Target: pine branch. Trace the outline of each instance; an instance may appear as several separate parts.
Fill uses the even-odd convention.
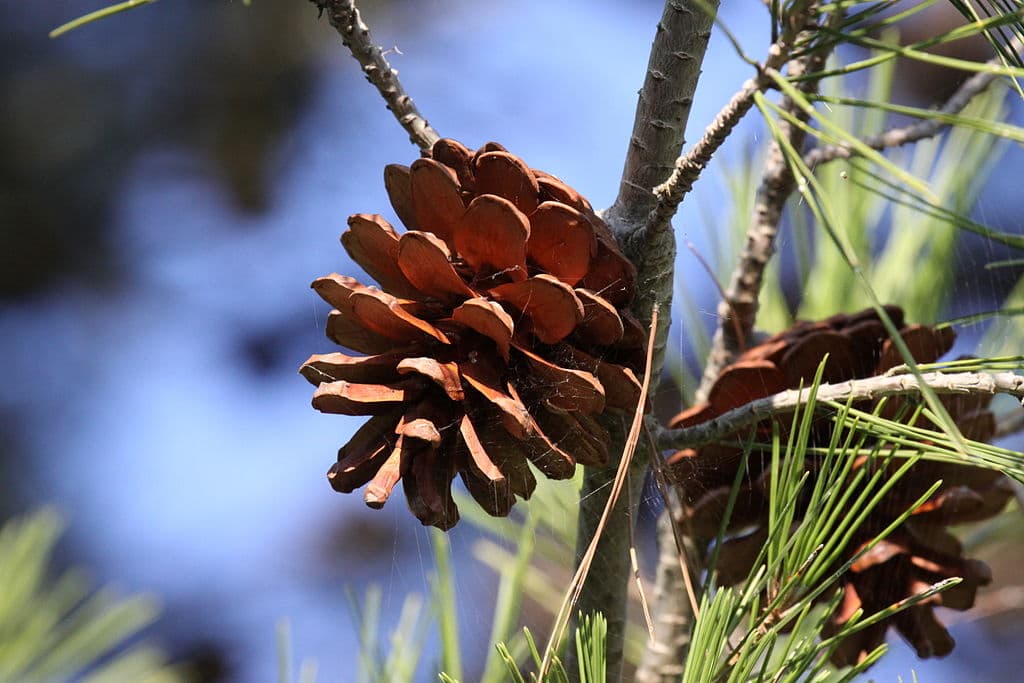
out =
[[[683,199],[689,193],[716,151],[720,148],[738,123],[753,106],[755,93],[767,90],[773,82],[768,75],[768,70],[780,70],[790,57],[795,36],[793,31],[785,32],[771,47],[763,65],[757,64],[758,73],[754,78],[748,79],[716,116],[696,145],[676,160],[672,173],[666,181],[654,189],[658,201],[648,218],[645,229],[649,235],[671,229],[671,221]]]
[[[667,0],[651,50],[644,84],[639,94],[633,129],[626,158],[618,196],[606,213],[606,218],[619,235],[626,235],[643,227],[656,202],[653,188],[665,181],[684,142],[685,131],[712,24],[719,4],[718,0]]]
[[[907,126],[893,128],[880,134],[868,137],[863,140],[864,144],[873,149],[880,150],[902,146],[935,136],[950,127],[950,123],[936,118],[920,121]],[[977,96],[984,92],[999,77],[995,73],[979,72],[967,79],[943,105],[938,111],[944,114],[958,114]],[[846,159],[859,156],[858,152],[848,145],[827,145],[809,150],[804,156],[804,162],[811,169],[836,159],[842,158]],[[993,59],[988,63],[998,65],[998,59]]]
[[[752,337],[758,308],[758,299],[765,269],[775,251],[775,241],[785,203],[795,189],[795,180],[778,143],[773,141],[766,159],[755,201],[754,213],[745,244],[726,290],[726,298],[719,303],[718,314],[721,322],[714,337],[700,385],[696,393],[696,401],[704,400],[708,391],[721,371],[745,348]],[[789,77],[800,77],[822,71],[832,45],[807,53],[789,63],[788,73]],[[801,29],[797,42],[809,42],[819,28],[814,18],[817,3],[810,3],[799,25]],[[782,119],[777,126],[795,149],[802,149],[806,135],[803,128]],[[810,116],[788,97],[783,97],[780,107],[805,124]],[[806,78],[797,82],[797,88],[808,96],[817,92],[818,79]],[[830,14],[829,22],[837,22],[842,13]]]
[[[653,381],[652,368],[654,347],[653,338],[660,313],[655,307],[648,315],[653,322],[649,331],[641,397],[629,424],[622,418],[607,420],[613,444],[622,444],[621,459],[614,467],[586,468],[581,494],[576,559],[577,572],[573,579],[573,615],[601,613],[607,620],[606,661],[605,679],[611,681],[620,680],[627,621],[628,583],[632,575],[629,551],[633,537],[632,530],[648,461],[653,455],[647,447],[654,442],[649,438],[641,441],[639,437],[645,420],[643,409]],[[566,665],[573,676],[578,669],[575,649],[569,648]],[[544,661],[549,662],[553,644],[560,640],[557,624]],[[601,571],[589,572],[596,563]],[[547,670],[546,663],[541,672],[542,681]],[[628,495],[620,496],[625,487]]]
[[[638,295],[632,310],[645,325],[649,324],[650,312],[656,303],[663,315],[655,340],[654,372],[655,384],[660,375],[669,328],[676,245],[671,229],[650,235],[644,229],[657,201],[654,188],[666,181],[682,148],[694,94],[719,0],[667,0],[651,50],[645,80],[639,95],[636,112],[618,195],[613,205],[603,212],[603,217],[618,239],[625,254],[637,267]]]
[[[658,203],[649,216],[645,240],[657,242],[659,235],[672,234],[670,222],[680,203],[714,153],[753,103],[754,95],[768,87],[771,81],[769,73],[785,64],[796,45],[806,43],[815,33],[818,2],[810,1],[803,4],[786,22],[784,31],[770,49],[764,64],[759,67],[757,76],[746,83],[708,128],[704,136],[690,152],[679,159],[669,180],[657,189]],[[678,680],[689,646],[693,615],[685,592],[677,590],[682,581],[677,560],[666,548],[681,552],[687,549],[677,547],[675,520],[680,518],[681,507],[677,493],[673,490],[667,498],[658,525],[659,554],[654,591],[658,599],[655,604],[656,638],[647,645],[636,679],[640,683],[659,683]],[[790,74],[813,72],[821,69],[828,55],[812,52],[806,57],[795,60],[790,66]],[[779,150],[779,164],[764,176],[784,181],[781,170],[788,172]],[[699,556],[690,549],[686,554],[693,561]],[[734,326],[732,336],[739,337],[743,332]],[[810,80],[803,87],[814,88],[816,81]],[[691,572],[699,576],[700,568],[692,565]],[[792,191],[792,175],[785,196]],[[723,323],[736,324],[723,316]],[[785,199],[784,195],[779,204],[779,214]],[[765,261],[772,253],[769,247]],[[688,546],[691,539],[683,539]]]
[[[657,201],[652,189],[666,180],[682,147],[693,97],[719,0],[666,0],[650,53],[644,84],[641,88],[618,196],[603,216],[637,269],[638,296],[631,309],[641,322],[650,328],[652,310],[662,311],[654,336],[650,373],[652,387],[656,385],[661,372],[670,321],[675,242],[672,231],[664,231],[657,240],[636,241],[630,238],[640,233]],[[593,561],[601,570],[590,577],[577,608],[581,610],[600,609],[608,619],[608,681],[619,680],[622,664],[622,647],[630,571],[627,552],[635,508],[620,500],[607,524]],[[579,519],[578,556],[588,547],[611,489],[609,469],[589,468],[585,470]],[[639,445],[629,471],[630,500],[638,501],[651,454],[646,443]],[[621,426],[608,424],[613,437],[610,452],[622,452],[625,434]],[[574,671],[574,652],[570,648],[568,670]]]
[[[354,0],[311,0],[318,8],[321,15],[326,12],[330,23],[342,37],[343,45],[349,48],[353,56],[360,64],[363,72],[369,82],[374,85],[386,102],[387,107],[410,136],[410,141],[423,150],[430,149],[440,136],[420,113],[412,99],[406,92],[398,78],[398,72],[391,67],[380,47],[374,43],[368,26],[363,20]]]
[[[681,429],[663,431],[658,438],[659,447],[663,449],[695,448],[718,440],[739,430],[781,413],[791,412],[807,403],[808,391],[788,390],[752,402],[732,410],[704,423]],[[924,382],[938,394],[971,395],[977,394],[988,395],[1002,393],[1024,398],[1024,377],[1011,372],[993,373],[974,372],[954,373],[933,372],[920,375]],[[921,383],[914,375],[883,375],[837,384],[821,384],[815,397],[818,402],[832,401],[840,403],[876,400],[884,397],[919,394]]]

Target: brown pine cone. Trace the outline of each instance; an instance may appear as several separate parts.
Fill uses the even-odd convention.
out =
[[[920,461],[905,475],[857,531],[844,552],[844,560],[852,557],[941,478],[943,485],[888,537],[863,556],[840,579],[844,599],[831,619],[833,633],[860,607],[868,615],[924,591],[938,581],[955,576],[964,578],[959,585],[844,640],[831,658],[838,666],[853,664],[883,642],[887,628],[894,627],[916,650],[920,657],[943,656],[953,649],[953,638],[932,613],[934,604],[964,611],[973,605],[977,588],[992,580],[986,564],[963,557],[962,546],[945,527],[987,519],[999,513],[1013,493],[1007,479],[994,471],[976,467]],[[707,403],[696,405],[672,418],[672,428],[701,423],[758,398],[811,383],[823,356],[829,354],[822,382],[834,383],[877,375],[903,362],[874,309],[850,315],[840,314],[816,323],[802,321],[745,352],[722,373],[709,392]],[[678,451],[669,460],[669,471],[685,502],[683,525],[706,544],[716,537],[743,449],[721,443],[703,447]],[[719,583],[726,586],[745,580],[766,538],[771,454],[754,450],[747,459],[746,482],[740,490],[718,558]],[[886,309],[918,363],[934,363],[953,346],[953,329],[903,324],[903,310],[891,305]],[[991,396],[941,397],[966,439],[989,441],[995,433],[995,420],[988,408]],[[832,426],[826,421],[811,433],[811,446],[827,446]],[[894,417],[900,401],[888,402],[884,415]],[[796,523],[806,512],[806,501],[798,501]],[[813,478],[816,465],[812,455],[805,465]],[[770,422],[758,426],[770,435]],[[788,418],[779,422],[785,430]]]
[[[454,140],[440,140],[429,155],[408,166],[389,165],[383,176],[393,208],[408,230],[400,235],[380,215],[354,214],[340,240],[348,253],[381,287],[365,286],[350,277],[334,274],[315,280],[312,288],[334,308],[326,322],[329,339],[364,356],[335,353],[311,356],[299,371],[317,387],[312,405],[321,412],[372,416],[341,449],[328,477],[335,490],[347,493],[365,485],[364,500],[372,507],[382,507],[400,479],[412,512],[423,524],[448,529],[459,520],[449,486],[458,473],[475,500],[491,515],[506,516],[517,497],[529,498],[536,484],[528,462],[551,479],[570,478],[577,463],[598,466],[608,463],[608,434],[596,418],[607,411],[633,411],[640,397],[638,372],[644,335],[641,326],[626,310],[635,293],[635,269],[619,250],[613,236],[585,199],[557,178],[530,168],[495,142],[473,153]]]

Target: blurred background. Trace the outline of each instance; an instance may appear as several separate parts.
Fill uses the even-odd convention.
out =
[[[144,6],[50,41],[49,29],[108,3],[97,0],[0,4],[7,37],[0,45],[0,433],[0,509],[5,517],[52,502],[69,523],[59,562],[87,566],[98,581],[159,596],[164,614],[151,633],[175,659],[195,661],[196,681],[264,681],[275,677],[274,624],[291,621],[296,656],[317,659],[322,682],[352,678],[357,628],[344,591],[382,585],[386,629],[409,591],[425,592],[432,561],[425,531],[413,523],[399,498],[378,513],[331,491],[323,475],[360,419],[320,415],[308,407],[312,389],[295,371],[308,354],[332,350],[322,330],[328,309],[307,287],[314,277],[331,272],[359,273],[337,242],[350,212],[391,214],[380,173],[387,162],[411,163],[415,150],[329,25],[309,2],[179,0]],[[663,3],[652,0],[477,2],[470,0],[383,0],[361,3],[364,14],[420,108],[439,132],[474,147],[495,138],[532,165],[565,178],[600,208],[614,199],[651,38]],[[900,643],[875,671],[878,681],[909,677],[912,668],[925,680],[1009,680],[1024,664],[1022,634],[1019,555],[1004,550],[994,566],[1002,601],[962,619],[952,630],[960,645],[946,661],[921,663]],[[450,534],[460,593],[468,681],[485,652],[494,575],[469,555],[478,531],[463,523]],[[689,126],[693,140],[750,71],[716,33]],[[982,272],[969,254],[955,265],[963,283],[948,315],[997,308],[1020,270]],[[977,209],[992,228],[1020,232],[1020,153],[996,169]],[[725,3],[722,16],[754,56],[770,41],[761,3]],[[957,86],[961,73],[902,73],[900,100],[931,107]],[[720,183],[708,179],[676,221],[681,236],[707,248],[698,210],[721,204]],[[691,254],[681,250],[680,267],[710,329],[716,293]],[[725,153],[735,159],[749,153],[759,131],[746,124]],[[965,45],[963,56],[984,58],[983,46]],[[435,680],[429,648],[421,680]],[[647,533],[656,514],[653,503],[644,514]],[[1024,120],[1019,101],[1011,118]]]

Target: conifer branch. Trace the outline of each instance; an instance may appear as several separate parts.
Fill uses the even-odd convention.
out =
[[[654,189],[669,177],[684,142],[685,132],[719,0],[666,0],[651,49],[644,83],[639,93],[638,102],[618,194],[612,206],[603,212],[603,217],[620,243],[625,254],[637,267],[638,294],[632,310],[645,325],[649,324],[649,314],[655,304],[662,312],[661,324],[656,334],[653,372],[655,386],[660,375],[669,328],[676,247],[671,229],[649,234],[645,229],[648,218],[657,203]]]
[[[919,121],[907,126],[892,128],[880,134],[863,138],[864,144],[873,149],[880,150],[900,147],[933,137],[950,127],[952,123],[936,118]],[[984,92],[999,77],[994,73],[980,72],[965,81],[937,112],[945,114],[958,114],[977,96]],[[810,150],[804,155],[804,162],[811,169],[839,158],[846,159],[859,156],[858,152],[849,145],[837,144],[817,147]],[[999,64],[998,60],[989,60],[993,64]]]
[[[765,269],[775,251],[775,240],[785,204],[795,189],[795,180],[779,144],[773,141],[764,166],[761,183],[756,194],[754,212],[745,244],[726,290],[726,298],[719,303],[718,312],[721,323],[715,333],[696,398],[701,402],[722,370],[746,347],[752,338],[758,307],[758,300]],[[827,45],[808,52],[788,63],[788,77],[801,77],[820,72],[824,67],[832,46]],[[820,28],[816,20],[817,3],[810,3],[805,14],[797,24],[801,29],[796,41],[808,44]],[[780,131],[795,149],[802,149],[806,135],[804,129],[783,119],[778,124]],[[788,97],[784,97],[780,107],[805,124],[810,115]],[[818,80],[814,78],[803,78],[796,86],[803,94],[810,95],[817,93]],[[842,13],[829,14],[829,22],[838,22]]]
[[[779,68],[788,61],[795,45],[807,43],[814,35],[819,2],[808,0],[788,18],[783,33],[770,49],[765,64],[760,67],[757,76],[746,83],[717,117],[694,148],[678,160],[668,181],[658,188],[657,203],[648,216],[644,230],[632,238],[648,249],[657,248],[660,241],[672,237],[671,220],[682,200],[709,160],[753,102],[754,95],[769,87],[768,67]],[[675,521],[680,518],[681,505],[676,491],[670,491],[658,524],[659,555],[654,590],[657,599],[654,607],[655,639],[648,644],[636,676],[637,683],[665,683],[678,680],[689,649],[693,616],[686,594],[678,589],[682,582],[678,560],[667,548],[679,553],[687,549],[678,548]],[[790,66],[790,74],[821,70],[827,55],[812,51],[808,56],[793,61]],[[684,543],[691,548],[686,554],[694,565],[699,558],[691,539],[683,538]],[[693,575],[700,575],[700,567],[690,566]],[[816,81],[810,80],[802,87],[813,88]],[[781,166],[788,171],[779,153]],[[722,303],[727,307],[731,304],[728,299]],[[764,260],[771,255],[771,246]]]
[[[661,320],[654,331],[650,365],[651,386],[655,387],[661,372],[670,320],[676,242],[671,230],[664,231],[654,239],[638,239],[657,200],[652,189],[666,180],[684,143],[685,130],[719,0],[666,0],[650,52],[646,75],[639,97],[618,196],[602,215],[637,269],[638,296],[631,309],[645,326],[652,326],[651,311],[661,310]],[[622,630],[615,623],[624,619],[626,590],[630,577],[629,562],[620,554],[628,545],[634,510],[620,502],[604,531],[594,562],[602,567],[601,587],[594,595],[611,597],[598,607],[609,617],[607,679],[618,680],[621,672]],[[587,547],[596,527],[597,515],[609,493],[607,470],[586,467],[580,513],[578,543],[581,550]],[[634,501],[638,501],[651,454],[645,442],[639,447],[631,465],[629,483]],[[624,430],[612,428],[611,452],[619,452],[624,444]],[[574,651],[569,649],[569,670],[573,670]]]
[[[398,72],[391,67],[380,47],[373,42],[369,27],[363,20],[354,0],[309,0],[317,6],[321,14],[326,13],[330,23],[342,37],[342,41],[359,63],[367,80],[374,85],[386,102],[387,107],[410,136],[410,141],[423,150],[429,150],[440,136],[420,113],[412,99],[406,92],[398,78]]]
[[[753,401],[700,424],[680,429],[662,431],[658,438],[659,449],[695,448],[719,440],[728,435],[776,415],[790,412],[808,403],[809,393],[805,390],[789,390]],[[921,375],[925,384],[941,395],[990,395],[1001,393],[1024,399],[1024,377],[1010,372],[993,373],[975,372],[953,373],[932,372]],[[884,375],[834,384],[821,384],[817,392],[815,400],[842,403],[849,401],[870,401],[886,397],[919,394],[921,385],[917,377],[909,375]]]

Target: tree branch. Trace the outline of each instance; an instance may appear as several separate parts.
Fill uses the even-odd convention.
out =
[[[342,37],[342,41],[362,67],[363,72],[369,82],[374,85],[386,102],[387,107],[410,136],[410,141],[423,150],[430,149],[440,136],[420,113],[399,80],[397,71],[391,67],[379,46],[374,43],[369,28],[363,20],[354,0],[309,0],[317,6],[321,14],[326,12],[330,23]]]
[[[660,375],[669,328],[676,246],[674,236],[670,230],[654,235],[644,235],[647,220],[657,201],[653,188],[663,183],[669,176],[682,147],[693,98],[719,0],[667,0],[651,50],[645,80],[639,95],[634,123],[617,198],[603,213],[603,217],[618,239],[625,254],[638,268],[638,295],[632,310],[646,327],[652,307],[657,304],[662,312],[661,321],[656,334],[653,373],[655,386]]]
[[[807,403],[810,394],[805,390],[789,390],[748,403],[701,424],[674,430],[663,430],[658,439],[659,449],[695,448],[721,439],[725,436],[781,413],[790,412]],[[965,395],[1006,393],[1020,398],[1024,397],[1024,377],[1011,372],[993,373],[948,373],[934,372],[921,375],[925,384],[939,394],[956,394]],[[821,384],[816,395],[816,400],[837,402],[878,400],[883,397],[918,394],[921,386],[917,377],[910,375],[883,375],[836,384]]]
[[[653,189],[667,178],[681,149],[699,75],[719,0],[667,0],[651,50],[645,80],[639,95],[636,112],[618,195],[614,203],[606,212],[606,219],[619,236],[642,228],[656,201]]]
[[[754,216],[747,232],[747,240],[726,290],[726,298],[719,303],[718,314],[721,322],[714,337],[700,385],[696,393],[696,400],[702,401],[722,369],[744,350],[753,334],[764,271],[775,251],[775,241],[785,203],[795,189],[795,180],[778,143],[773,141],[768,154],[755,200]],[[791,78],[821,71],[832,47],[828,46],[810,52],[791,62],[787,72]],[[794,23],[800,27],[797,42],[808,42],[819,28],[815,19],[817,3],[809,3],[803,16]],[[802,149],[806,135],[802,128],[780,118],[778,127],[795,149]],[[785,96],[780,107],[805,123],[810,115]],[[797,87],[806,94],[817,93],[817,79],[811,78],[797,82]],[[838,21],[842,14],[829,14],[829,21]]]
[[[649,330],[641,397],[628,429],[624,419],[606,418],[612,443],[621,445],[621,460],[616,467],[586,468],[581,493],[576,556],[577,575],[580,582],[575,591],[577,613],[585,615],[601,612],[607,620],[607,632],[605,646],[605,680],[618,681],[621,675],[627,618],[628,580],[631,574],[630,549],[633,537],[632,531],[648,462],[654,455],[650,450],[654,439],[638,439],[644,423],[644,406],[653,378],[651,371],[653,359],[653,330]],[[569,647],[566,664],[571,680],[575,680],[578,667],[575,648]],[[660,314],[656,307],[649,314],[655,326]],[[595,563],[601,569],[597,572],[590,572]],[[627,488],[627,496],[620,495],[623,488]],[[546,674],[542,666],[541,679]]]
[[[650,371],[652,391],[660,376],[670,320],[675,244],[673,232],[665,231],[658,240],[635,242],[628,237],[641,231],[656,201],[653,188],[665,181],[682,146],[692,101],[719,0],[666,0],[650,53],[647,72],[640,94],[618,195],[613,205],[601,213],[638,271],[638,296],[631,309],[640,321],[650,329],[652,311],[660,310],[660,320],[655,329]],[[606,668],[608,681],[620,680],[623,629],[615,625],[625,620],[627,588],[631,574],[627,549],[635,510],[620,500],[607,524],[593,561],[601,570],[581,597],[580,610],[599,608],[609,621]],[[609,469],[585,468],[577,543],[580,554],[589,544],[597,528],[598,516],[610,492],[607,480],[616,463],[610,463]],[[639,446],[628,471],[633,501],[637,501],[652,454],[645,443]],[[622,452],[625,434],[621,428],[612,430],[611,453]],[[575,676],[575,649],[569,648],[568,670]]]
[[[876,150],[899,147],[932,137],[949,128],[951,124],[937,119],[928,119],[903,127],[893,128],[878,135],[867,137],[862,141],[869,147]],[[999,77],[992,73],[980,72],[965,81],[938,111],[947,114],[956,114],[962,111],[972,99],[986,90]],[[804,162],[811,169],[839,158],[850,158],[859,156],[858,151],[847,145],[828,145],[811,149],[804,156]],[[990,63],[999,64],[998,60],[990,60]]]
[[[819,2],[806,2],[786,25],[782,35],[770,48],[764,65],[760,66],[757,76],[749,80],[718,115],[694,148],[678,160],[669,179],[656,189],[656,204],[648,216],[644,230],[632,238],[646,248],[659,248],[659,242],[672,237],[671,220],[681,202],[714,154],[741,118],[752,107],[754,95],[770,86],[767,68],[778,69],[786,63],[795,45],[812,37]],[[689,647],[693,615],[685,592],[679,589],[684,585],[678,562],[678,553],[685,553],[692,563],[700,561],[691,538],[682,538],[688,548],[679,548],[675,526],[681,515],[681,505],[674,489],[665,499],[665,507],[658,521],[659,554],[654,590],[657,599],[654,604],[655,637],[647,646],[636,677],[637,683],[665,683],[678,680],[683,668]],[[826,58],[812,55],[790,66],[790,71],[820,70]],[[700,575],[700,566],[690,566],[692,575]]]
[[[671,228],[670,224],[681,203],[714,155],[754,103],[754,95],[769,88],[773,82],[767,74],[769,69],[780,70],[788,58],[793,36],[788,34],[772,45],[764,65],[758,65],[758,74],[754,78],[748,79],[716,116],[696,145],[676,160],[672,173],[666,181],[653,190],[658,201],[647,220],[646,230],[651,235]]]

